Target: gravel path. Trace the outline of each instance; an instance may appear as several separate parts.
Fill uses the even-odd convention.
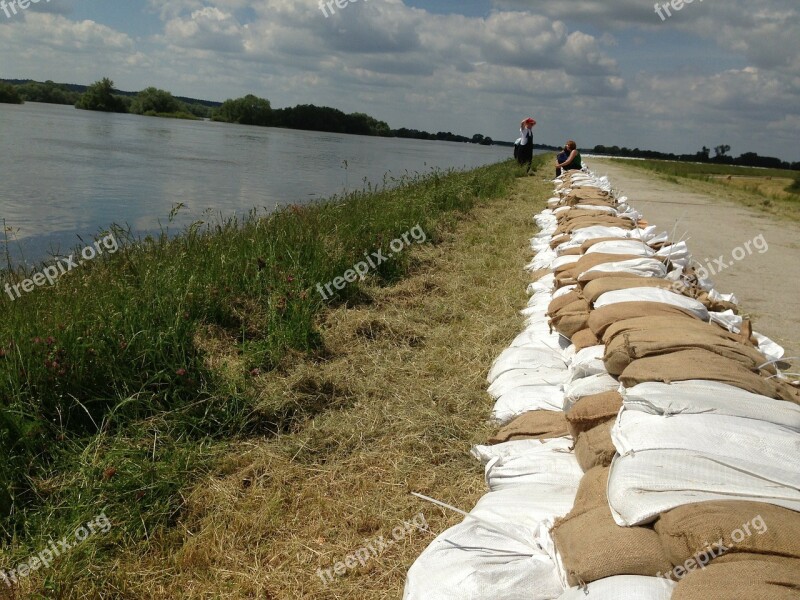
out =
[[[773,217],[709,195],[700,193],[615,162],[591,158],[586,163],[596,174],[608,176],[613,186],[628,198],[631,205],[641,212],[650,223],[674,233],[674,237],[686,239],[694,258],[703,265],[709,263],[713,271],[709,270],[716,289],[722,293],[732,292],[737,296],[743,311],[753,316],[754,328],[782,345],[786,350],[786,357],[800,356],[800,228],[797,224],[778,221]],[[720,268],[720,257],[725,268]]]

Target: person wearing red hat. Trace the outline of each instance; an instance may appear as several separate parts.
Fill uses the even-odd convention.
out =
[[[522,120],[520,127],[520,142],[517,154],[517,159],[520,165],[527,165],[526,174],[529,173],[532,165],[533,149],[533,142],[532,129],[536,123],[535,119],[530,117]]]

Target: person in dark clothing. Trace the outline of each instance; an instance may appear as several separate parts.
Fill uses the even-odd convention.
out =
[[[520,131],[520,144],[516,154],[519,165],[527,165],[526,173],[530,172],[533,154],[533,144],[532,129],[537,122],[532,118],[527,118],[521,122]]]
[[[566,148],[569,152],[569,156],[563,161],[557,163],[557,168],[561,168],[565,171],[582,169],[581,156],[577,149],[576,143],[571,140],[567,142]]]
[[[561,153],[558,154],[556,160],[557,165],[563,162],[567,159],[569,155],[569,151],[566,145],[565,145]],[[562,168],[556,165],[556,177],[559,177],[562,173]]]

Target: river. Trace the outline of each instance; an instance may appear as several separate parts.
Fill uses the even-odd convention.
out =
[[[363,188],[366,181],[376,186],[407,174],[424,173],[433,169],[468,168],[501,161],[511,156],[512,148],[444,142],[358,136],[227,124],[208,121],[187,121],[76,110],[70,106],[28,103],[21,105],[0,104],[0,219],[5,222],[12,264],[22,261],[30,264],[73,248],[114,223],[131,228],[137,235],[158,231],[163,226],[173,233],[198,220],[211,221],[256,209],[267,212],[283,205],[300,204]],[[184,204],[171,224],[169,214],[177,204]]]

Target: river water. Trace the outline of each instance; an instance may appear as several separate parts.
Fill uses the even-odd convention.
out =
[[[428,172],[432,169],[467,168],[501,161],[511,156],[512,148],[445,142],[368,137],[227,124],[207,121],[187,121],[75,110],[72,106],[28,103],[19,106],[0,104],[0,223],[5,222],[12,263],[39,261],[77,246],[114,223],[131,228],[137,235],[157,231],[163,226],[174,232],[197,220],[210,221],[256,209],[268,212],[278,206],[307,203],[347,191],[362,189],[367,181],[376,186],[407,174]],[[173,207],[183,204],[172,223],[167,222]]]

